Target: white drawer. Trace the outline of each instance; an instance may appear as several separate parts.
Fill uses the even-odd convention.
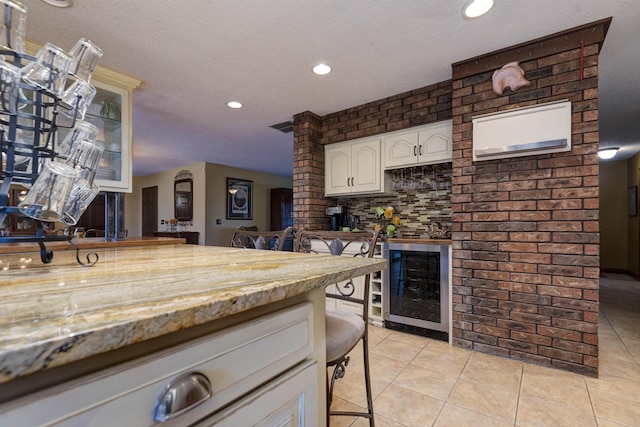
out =
[[[158,354],[136,360],[73,382],[50,389],[0,407],[0,426],[26,426],[49,425],[72,426],[145,426],[158,425],[151,418],[155,400],[171,380],[184,373],[197,372],[204,374],[212,384],[212,395],[208,400],[176,418],[159,425],[165,426],[181,426],[189,424],[212,414],[220,408],[284,372],[309,356],[313,350],[313,303],[304,303],[289,309],[259,318],[222,331],[207,337],[180,345]]]
[[[213,416],[199,423],[194,427],[231,427],[250,426],[265,427],[280,426],[294,427],[315,426],[317,422],[318,411],[317,402],[317,361],[305,363],[264,386]]]

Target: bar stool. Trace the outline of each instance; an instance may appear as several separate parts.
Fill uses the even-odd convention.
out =
[[[327,287],[326,297],[351,303],[358,308],[358,314],[340,309],[326,308],[326,350],[327,368],[333,368],[332,374],[327,373],[327,426],[331,416],[354,416],[367,418],[371,427],[375,426],[369,365],[368,340],[368,325],[370,274]],[[294,251],[310,253],[329,253],[334,255],[373,257],[375,246],[379,236],[379,230],[371,232],[300,231],[296,233]],[[362,340],[367,412],[331,411],[331,406],[335,380],[344,377],[350,358],[347,354]]]
[[[243,227],[237,227],[231,237],[230,246],[231,247],[266,250],[272,249],[273,250],[281,251],[287,237],[292,231],[292,227],[288,227],[283,230],[260,232],[261,231],[248,230]]]

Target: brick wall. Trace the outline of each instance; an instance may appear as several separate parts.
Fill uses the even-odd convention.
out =
[[[336,199],[324,199],[324,144],[340,142],[452,118],[454,144],[451,191],[453,266],[453,343],[458,346],[589,375],[597,375],[598,355],[599,236],[598,231],[598,54],[611,20],[604,20],[452,65],[453,80],[407,92],[321,117],[309,112],[294,116],[294,213],[296,227],[328,229],[329,223],[323,208],[335,204]],[[472,116],[552,101],[567,98],[572,102],[572,152],[472,163]],[[511,61],[519,61],[532,85],[498,97],[491,90],[492,72]],[[366,204],[383,204],[388,198],[367,198],[355,203],[356,212],[364,215],[369,222]],[[415,195],[424,200],[425,192],[417,190]]]
[[[599,285],[598,180],[598,53],[609,22],[582,27],[453,65],[453,243],[453,345],[520,360],[595,376],[598,365],[598,289]],[[472,162],[472,117],[523,106],[543,103],[568,98],[572,103],[572,152]],[[491,77],[494,70],[511,61],[519,61],[532,85],[498,96],[492,91]]]
[[[293,173],[294,199],[294,223],[296,228],[329,229],[329,219],[324,212],[325,208],[336,204],[336,199],[324,199],[324,145],[365,137],[426,124],[451,118],[451,81],[445,81],[337,112],[321,117],[309,112],[300,113],[294,116],[294,169]]]

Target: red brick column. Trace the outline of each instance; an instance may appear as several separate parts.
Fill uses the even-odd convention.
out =
[[[329,228],[329,218],[325,213],[325,208],[332,204],[330,200],[324,198],[324,147],[320,144],[321,134],[320,128],[322,121],[320,117],[311,112],[307,111],[294,116],[294,149],[293,186],[294,208],[294,226],[299,229],[308,229],[315,230]]]
[[[538,364],[596,376],[598,364],[598,308],[599,268],[598,199],[598,53],[608,26],[608,21],[585,26],[453,65],[453,261],[453,343],[458,346]],[[472,116],[568,98],[572,103],[572,148],[571,152],[472,162]],[[511,61],[519,61],[532,85],[498,96],[492,90],[491,77],[494,70]],[[580,47],[585,40],[584,54]]]

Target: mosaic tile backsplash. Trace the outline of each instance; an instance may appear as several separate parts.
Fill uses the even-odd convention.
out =
[[[442,164],[422,166],[395,170],[391,172],[393,178],[392,183],[395,194],[389,196],[343,197],[338,200],[340,205],[347,205],[350,215],[359,215],[362,229],[372,229],[381,219],[375,215],[375,206],[393,206],[396,214],[401,218],[401,226],[396,229],[395,237],[410,238],[434,238],[433,232],[434,228],[447,229],[445,237],[437,236],[441,238],[450,238],[450,232],[452,220],[451,199],[451,189],[452,175],[451,162]]]

